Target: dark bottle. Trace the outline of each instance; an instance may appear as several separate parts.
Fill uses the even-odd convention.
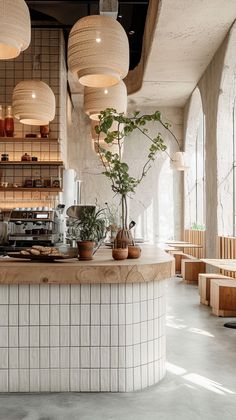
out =
[[[40,130],[41,138],[48,138],[49,136],[49,125],[43,125],[45,126],[40,126]]]
[[[4,115],[2,105],[0,105],[0,137],[4,137],[5,135],[5,128]]]
[[[5,120],[5,132],[7,137],[13,137],[14,135],[14,121],[13,117],[12,108],[11,106],[7,106]]]

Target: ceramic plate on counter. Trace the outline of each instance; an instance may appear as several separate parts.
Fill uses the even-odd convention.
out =
[[[50,262],[57,260],[61,260],[70,259],[73,258],[69,255],[59,255],[59,256],[51,254],[45,255],[32,255],[34,254],[26,255],[22,254],[19,252],[11,252],[7,254],[8,256],[13,258],[17,258],[34,261],[49,262]]]

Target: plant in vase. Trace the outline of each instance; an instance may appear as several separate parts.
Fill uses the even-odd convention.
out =
[[[118,216],[119,210],[118,212],[118,207],[114,205],[115,204],[109,205],[106,201],[105,206],[107,207],[105,207],[107,222],[108,220],[107,232],[109,232],[109,239],[108,237],[109,242],[114,242],[114,240],[117,234],[119,228],[119,224],[118,219],[119,221],[119,214]]]
[[[82,209],[79,219],[75,220],[72,227],[73,235],[77,238],[77,242],[79,255],[79,260],[91,260],[96,246],[98,248],[101,242],[105,238],[106,232],[106,220],[104,212],[104,209],[96,210],[96,206],[89,209],[87,208]]]
[[[134,113],[128,117],[109,107],[100,113],[98,125],[95,128],[97,135],[96,143],[98,152],[104,168],[103,174],[108,178],[111,183],[112,191],[120,196],[121,210],[121,228],[118,232],[115,242],[115,246],[119,248],[123,248],[133,244],[133,239],[128,226],[127,197],[135,193],[137,188],[150,169],[159,152],[166,151],[166,146],[161,134],[158,131],[154,137],[150,135],[149,131],[146,127],[146,123],[155,122],[161,124],[168,132],[172,134],[176,141],[179,142],[169,128],[169,124],[163,122],[159,110],[152,114],[147,114],[141,115],[139,111]],[[124,139],[135,131],[140,132],[150,142],[147,152],[147,157],[138,177],[135,177],[130,174],[130,169],[127,163],[122,160],[122,151]],[[101,146],[100,141],[101,132],[107,136],[102,141],[108,144],[118,144],[118,152],[112,152],[112,149],[108,151]],[[117,129],[112,131],[112,125],[114,128],[114,122]]]

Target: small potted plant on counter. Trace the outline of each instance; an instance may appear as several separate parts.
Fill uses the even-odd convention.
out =
[[[71,231],[73,232],[73,236],[77,239],[78,252],[78,256],[79,260],[89,260],[93,259],[93,255],[96,250],[100,245],[102,241],[106,235],[106,220],[104,212],[104,209],[97,210],[95,206],[84,206],[81,210],[78,218],[72,222]]]

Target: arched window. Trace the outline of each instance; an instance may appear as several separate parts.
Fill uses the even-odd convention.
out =
[[[236,236],[236,148],[236,58],[235,54],[236,36],[236,28],[232,28],[229,39],[224,59],[224,64],[221,78],[218,103],[217,122],[217,191],[218,204],[217,208],[218,234],[226,236]]]
[[[187,119],[185,143],[185,150],[187,154],[189,168],[185,176],[185,228],[203,228],[205,224],[205,120],[202,105],[201,96],[198,88],[196,88],[192,95],[190,102]]]

